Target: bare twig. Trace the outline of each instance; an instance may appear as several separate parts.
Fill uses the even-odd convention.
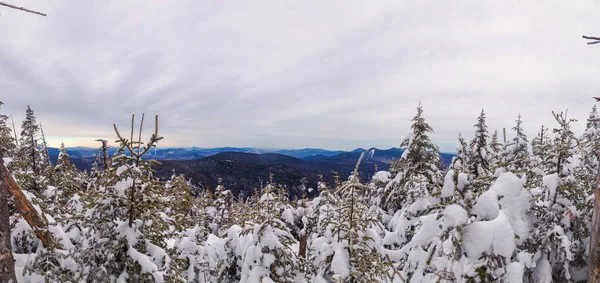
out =
[[[4,6],[15,9],[31,13],[43,16],[47,16],[46,14],[39,12],[24,8],[25,7],[20,7],[16,6],[0,1],[0,6]]]
[[[584,34],[583,38],[591,41],[587,42],[588,45],[596,44],[600,43],[600,37],[595,37],[585,36]]]
[[[16,145],[19,146],[18,138],[14,122],[14,120],[11,114],[9,112],[9,114],[12,124],[13,131],[15,142]]]

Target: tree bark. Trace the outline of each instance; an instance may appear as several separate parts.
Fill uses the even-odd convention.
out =
[[[9,195],[6,186],[7,183],[3,174],[0,174],[0,282],[16,282],[14,259],[12,253],[11,243],[10,220],[9,221],[10,214],[8,206]],[[4,167],[3,164],[3,160],[0,153],[0,166]]]
[[[591,237],[590,245],[589,249],[588,266],[588,282],[599,283],[600,281],[600,247],[599,243],[600,237],[600,166],[598,166],[598,171],[596,181],[596,186],[594,192],[595,197],[594,204],[593,214],[592,218]]]
[[[3,186],[9,194],[13,196],[17,208],[24,218],[34,231],[37,237],[41,240],[43,245],[47,248],[53,243],[53,238],[46,228],[47,227],[47,223],[37,212],[34,207],[25,196],[19,186],[14,180],[6,167],[0,162],[0,174],[3,182]],[[61,245],[55,244],[54,248],[61,248]]]

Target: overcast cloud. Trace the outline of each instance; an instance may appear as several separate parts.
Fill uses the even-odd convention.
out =
[[[596,0],[535,0],[303,1],[40,1],[11,0],[13,4],[45,12],[48,18],[0,7],[0,100],[5,102],[2,112],[11,112],[20,125],[27,103],[33,107],[53,147],[63,141],[69,146],[93,144],[92,140],[101,137],[113,140],[112,122],[125,129],[132,113],[160,116],[160,130],[165,139],[160,146],[247,146],[269,148],[293,148],[316,147],[332,149],[348,149],[373,146],[387,148],[398,145],[407,132],[419,101],[424,105],[425,116],[436,132],[433,138],[444,151],[454,151],[459,131],[470,138],[478,115],[485,107],[490,130],[512,127],[518,114],[522,114],[527,135],[533,136],[541,125],[554,126],[551,111],[569,110],[569,116],[580,119],[575,129],[581,132],[592,104],[591,96],[600,96],[600,46],[587,46],[581,35],[600,35],[600,2]]]

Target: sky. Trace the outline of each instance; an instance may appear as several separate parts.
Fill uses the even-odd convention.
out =
[[[600,46],[587,46],[581,35],[600,35],[600,0],[498,0],[288,1],[45,1],[5,0],[9,3],[47,13],[46,18],[0,6],[0,98],[5,104],[0,112],[13,114],[18,129],[28,104],[32,106],[51,146],[95,146],[96,138],[115,139],[113,122],[125,133],[130,126],[131,114],[146,114],[146,138],[150,135],[154,115],[159,115],[159,132],[164,138],[159,147],[237,147],[351,149],[359,147],[389,148],[399,145],[408,132],[419,101],[424,108],[424,117],[435,130],[432,139],[444,151],[455,151],[458,133],[469,139],[481,110],[485,108],[489,130],[507,128],[509,139],[517,116],[521,114],[525,131],[531,138],[542,125],[555,127],[551,111],[568,111],[569,117],[579,119],[573,128],[580,134],[593,103],[592,96],[600,96]]]

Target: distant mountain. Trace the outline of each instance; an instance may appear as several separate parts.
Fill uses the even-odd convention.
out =
[[[270,173],[274,173],[274,180],[286,187],[292,196],[300,196],[303,192],[303,188],[316,188],[321,173],[327,182],[333,182],[334,171],[344,180],[351,174],[361,153],[365,151],[365,156],[359,168],[359,177],[363,180],[369,180],[377,171],[388,170],[393,160],[400,158],[405,150],[398,148],[383,149],[371,148],[366,150],[361,148],[350,151],[334,151],[310,148],[294,150],[239,148],[226,147],[207,149],[195,148],[168,148],[151,150],[147,157],[161,161],[161,165],[155,166],[156,176],[162,179],[168,179],[174,171],[178,174],[183,174],[192,179],[194,184],[200,183],[209,188],[214,189],[218,182],[219,177],[223,178],[224,184],[236,194],[242,191],[247,195],[251,193],[253,189],[259,188],[267,182]],[[82,170],[88,170],[93,166],[96,149],[82,148],[67,148],[73,163]],[[450,163],[454,155],[449,153],[440,153],[446,166]],[[52,161],[56,162],[59,150],[50,147],[49,151]],[[111,149],[108,153],[113,154],[116,149]]]
[[[236,194],[243,191],[247,194],[265,184],[269,178],[269,174],[273,173],[274,181],[284,185],[292,196],[301,196],[303,188],[316,188],[321,173],[326,181],[332,182],[335,171],[344,179],[348,177],[354,169],[358,158],[352,155],[344,158],[339,155],[317,160],[306,160],[275,153],[266,153],[260,154],[233,152],[224,152],[197,160],[175,161],[163,161],[161,165],[155,166],[156,176],[164,179],[170,176],[174,170],[177,174],[183,174],[192,179],[194,183],[199,182],[210,188],[216,187],[218,178],[222,178],[225,185]],[[389,165],[374,160],[366,159],[362,162],[359,172],[359,177],[368,181],[378,168],[385,170]]]
[[[191,148],[158,148],[150,150],[146,156],[148,158],[158,160],[194,160],[224,152],[260,153],[275,153],[300,158],[308,158],[316,156],[332,156],[345,152],[343,151],[335,151],[320,149],[309,148],[301,149],[268,149],[246,148],[227,147],[213,148],[201,148],[193,147]],[[71,147],[66,150],[72,158],[92,158],[100,151],[96,148],[78,147]],[[57,148],[49,148],[49,152],[51,161],[56,162],[59,151]],[[110,148],[107,152],[111,155],[116,152],[116,148]]]

